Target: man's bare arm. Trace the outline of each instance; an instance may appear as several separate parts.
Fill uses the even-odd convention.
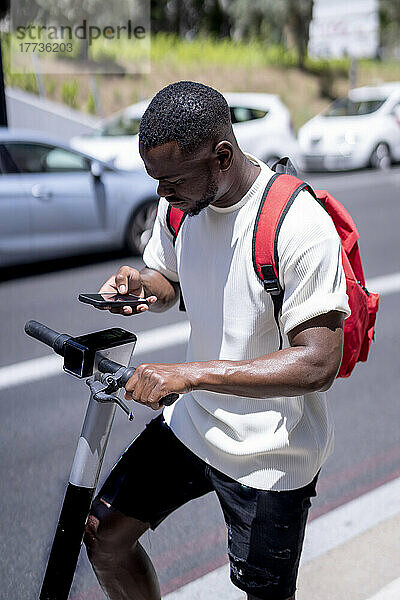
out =
[[[312,391],[325,391],[331,386],[339,369],[342,355],[344,314],[337,312],[331,312],[306,322],[294,329],[289,335],[290,347],[249,361],[210,361],[208,367],[200,370],[194,388],[251,397],[297,396]]]
[[[180,293],[179,284],[168,279],[156,270],[145,268],[140,271],[140,275],[145,295],[144,297],[154,295],[157,299],[157,301],[151,305],[150,310],[157,312],[162,312],[172,307],[177,302]]]
[[[252,360],[234,361],[221,360],[173,364],[143,364],[138,367],[135,373],[126,385],[126,399],[134,399],[156,409],[160,398],[172,392],[185,393],[194,390],[206,390],[219,393],[258,398],[301,395],[314,391],[325,391],[331,386],[339,369],[342,355],[344,314],[336,310],[314,318],[296,327],[289,335],[290,347]]]

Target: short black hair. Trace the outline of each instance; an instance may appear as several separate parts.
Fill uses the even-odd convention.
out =
[[[180,81],[169,85],[158,92],[151,101],[140,122],[139,137],[141,145],[147,150],[175,140],[183,153],[190,154],[207,143],[225,139],[232,129],[230,110],[225,98],[217,90],[203,84],[191,81]]]

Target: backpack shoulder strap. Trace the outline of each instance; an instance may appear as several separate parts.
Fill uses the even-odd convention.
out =
[[[280,337],[280,349],[282,346],[282,338],[279,325],[279,315],[282,305],[284,291],[279,281],[278,235],[284,219],[290,207],[299,193],[304,189],[309,189],[309,185],[290,174],[277,174],[272,176],[265,189],[259,207],[253,231],[252,252],[253,265],[257,276],[263,285],[265,290],[270,294],[274,305],[274,314]]]
[[[175,244],[178,233],[181,227],[186,216],[186,213],[177,208],[173,207],[169,205],[167,210],[166,221],[167,226],[169,230],[173,237],[173,242],[175,246]]]
[[[301,190],[309,188],[308,184],[293,176],[285,174],[274,174],[268,183],[264,191],[259,207],[253,231],[253,265],[257,276],[263,284],[266,291],[272,295],[278,295],[281,290],[279,279],[279,260],[277,248],[279,232],[286,214]]]
[[[173,243],[175,247],[176,238],[186,216],[186,213],[177,208],[175,208],[169,205],[167,210],[166,219],[166,223],[169,230],[173,237]],[[179,310],[185,312],[186,310],[181,289],[179,284],[180,303],[179,301]]]

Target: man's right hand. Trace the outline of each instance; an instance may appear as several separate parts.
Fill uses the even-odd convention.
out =
[[[126,266],[122,266],[115,275],[113,275],[103,284],[98,293],[113,293],[117,292],[121,294],[129,293],[144,298],[151,304],[155,303],[157,300],[157,296],[149,296],[145,298],[145,291],[142,282],[140,272],[132,267]],[[145,304],[140,304],[136,307],[125,306],[118,308],[111,308],[110,312],[127,316],[144,312],[149,311],[149,306]]]

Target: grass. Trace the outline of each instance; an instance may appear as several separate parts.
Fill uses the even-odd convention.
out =
[[[277,93],[290,109],[296,129],[327,105],[332,97],[345,94],[348,90],[349,60],[307,60],[305,70],[297,69],[297,58],[295,52],[285,50],[282,46],[270,44],[257,40],[238,42],[199,37],[190,41],[164,34],[152,35],[150,50],[150,72],[133,75],[123,74],[130,66],[144,58],[146,46],[134,46],[123,40],[111,44],[100,40],[92,46],[90,58],[117,64],[121,71],[120,75],[97,76],[100,103],[106,116],[138,100],[150,97],[164,85],[182,79],[190,79],[206,83],[222,91],[244,91]],[[42,76],[47,96],[90,113],[95,109],[88,76],[79,71],[79,64],[73,76],[62,73],[66,61],[58,60],[59,74]],[[400,80],[399,61],[393,60],[378,61],[364,60],[359,62],[358,85],[375,84],[384,81]],[[19,75],[10,73],[7,43],[3,43],[6,83],[37,94],[37,83],[34,74]]]
[[[252,40],[248,42],[235,42],[227,39],[219,40],[211,38],[199,37],[190,41],[183,40],[171,35],[159,34],[152,39],[151,54],[151,62],[161,64],[167,62],[177,65],[198,66],[219,66],[255,68],[261,68],[266,65],[294,66],[296,59],[295,53],[285,50],[282,46],[267,44],[257,40]]]

